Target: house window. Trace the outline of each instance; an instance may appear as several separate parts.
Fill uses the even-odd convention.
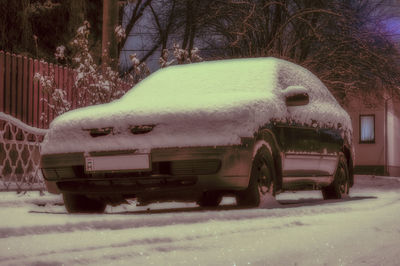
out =
[[[375,143],[375,116],[373,115],[360,115],[360,143]]]

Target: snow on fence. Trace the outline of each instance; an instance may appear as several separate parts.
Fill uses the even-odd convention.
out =
[[[34,128],[13,117],[2,112],[0,112],[0,190],[15,190],[19,191],[34,190],[44,190],[44,181],[40,173],[39,167],[40,159],[40,145],[46,132],[46,130]]]

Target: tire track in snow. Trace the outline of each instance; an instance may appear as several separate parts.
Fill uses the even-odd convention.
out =
[[[152,252],[172,252],[176,250],[199,250],[205,248],[194,244],[201,242],[205,239],[213,239],[227,236],[245,234],[249,232],[255,233],[267,230],[277,230],[302,226],[310,226],[296,219],[287,223],[277,225],[276,222],[270,224],[266,224],[255,226],[243,227],[243,223],[237,223],[235,228],[225,228],[219,231],[203,230],[207,232],[194,232],[190,235],[180,236],[148,238],[134,239],[127,241],[112,244],[102,245],[95,245],[88,247],[70,248],[50,251],[27,255],[19,254],[18,256],[0,257],[0,264],[7,263],[16,263],[20,264],[25,260],[29,260],[32,264],[32,260],[37,260],[38,265],[42,265],[40,259],[47,257],[46,261],[48,261],[48,257],[55,256],[66,257],[62,255],[68,255],[72,258],[78,258],[80,253],[84,254],[88,252],[93,252],[102,250],[106,250],[114,255],[104,254],[96,258],[89,258],[85,255],[85,259],[79,261],[79,264],[84,264],[95,263],[100,261],[104,264],[104,260],[112,260],[116,258],[115,252],[121,248],[142,247],[144,246],[148,248],[148,252],[140,252],[130,251],[128,255],[126,253],[118,255],[118,260],[122,257],[129,258],[137,256],[151,256]],[[223,223],[227,221],[211,221],[211,223]],[[71,263],[77,263],[74,259]],[[57,262],[53,261],[54,265],[57,265]],[[257,220],[253,222],[257,225]],[[66,263],[63,260],[63,265]]]
[[[77,231],[96,230],[119,230],[132,228],[153,227],[183,224],[193,224],[202,223],[210,221],[216,221],[243,220],[269,217],[267,218],[271,219],[290,216],[299,216],[352,211],[352,208],[341,206],[343,202],[334,202],[326,202],[317,206],[306,206],[300,209],[296,209],[298,204],[293,204],[294,206],[289,206],[290,210],[288,212],[288,206],[282,204],[282,208],[268,209],[246,209],[220,210],[219,208],[212,210],[202,210],[195,207],[196,212],[185,212],[185,209],[177,211],[173,213],[168,213],[169,210],[165,210],[160,214],[135,215],[134,212],[128,212],[122,215],[131,215],[133,219],[122,219],[119,217],[115,220],[98,220],[61,224],[40,225],[16,227],[4,227],[0,228],[0,238],[5,238],[30,235],[36,235],[56,233],[65,233]],[[107,214],[120,216],[123,214]]]

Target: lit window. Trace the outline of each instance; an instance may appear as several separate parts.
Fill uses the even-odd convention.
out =
[[[360,115],[360,143],[374,143],[375,141],[375,116],[373,115]]]

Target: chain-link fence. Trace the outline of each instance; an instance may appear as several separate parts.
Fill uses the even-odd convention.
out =
[[[40,160],[40,144],[44,137],[46,130],[31,127],[16,119],[9,115],[0,112],[0,191],[11,190],[17,191],[32,190],[42,190],[45,188],[43,179],[39,168]]]

